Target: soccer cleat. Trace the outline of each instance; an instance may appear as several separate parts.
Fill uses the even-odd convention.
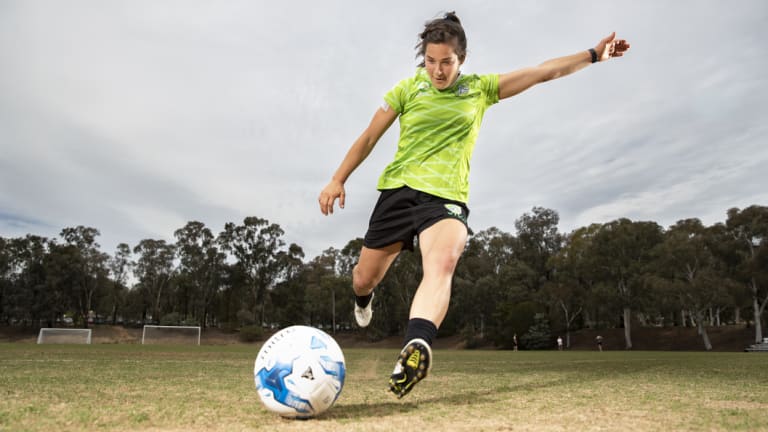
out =
[[[389,390],[399,398],[401,398],[410,392],[415,384],[427,376],[431,368],[431,360],[432,354],[431,349],[427,343],[422,339],[417,338],[410,341],[402,350],[399,355],[394,369],[389,381]]]
[[[354,313],[357,324],[361,327],[367,327],[372,319],[372,304],[374,296],[373,291],[371,294],[371,298],[367,306],[363,308],[359,306],[355,303]]]

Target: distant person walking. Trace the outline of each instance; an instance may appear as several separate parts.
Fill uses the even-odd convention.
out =
[[[452,276],[468,239],[468,207],[470,162],[485,111],[501,100],[517,95],[535,85],[566,76],[593,64],[624,55],[631,45],[612,33],[588,49],[546,61],[539,65],[500,74],[463,74],[460,69],[467,57],[467,37],[458,16],[452,12],[428,22],[420,33],[416,49],[420,64],[413,75],[401,81],[384,95],[384,101],[374,114],[368,126],[354,142],[329,182],[321,191],[317,201],[324,216],[332,213],[337,200],[339,207],[344,208],[346,200],[345,184],[352,173],[368,156],[383,134],[398,119],[400,131],[396,154],[379,179],[377,187],[381,194],[372,214],[359,259],[352,272],[352,287],[356,297],[355,318],[360,327],[367,327],[371,320],[374,291],[401,250],[414,250],[414,238],[418,239],[422,260],[423,276],[412,300],[403,348],[398,357],[389,381],[390,391],[400,398],[410,392],[415,384],[427,376],[432,365],[431,345],[447,312],[450,301]],[[613,91],[601,87],[600,82],[591,84],[597,92]],[[531,38],[521,42],[527,45],[536,40]],[[367,63],[360,71],[375,66]],[[515,56],[509,53],[498,53],[504,56]],[[515,157],[511,148],[509,157]]]
[[[562,337],[559,336],[557,339],[557,342],[558,350],[562,351],[563,349],[563,341]]]
[[[601,353],[603,350],[602,344],[603,342],[603,337],[600,335],[599,334],[596,338],[596,342],[599,350]]]
[[[513,349],[514,351],[518,351],[518,340],[517,335],[518,334],[514,333],[513,338]]]

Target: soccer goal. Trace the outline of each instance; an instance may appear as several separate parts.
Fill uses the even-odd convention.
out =
[[[53,328],[41,328],[38,335],[37,344],[91,344],[92,338],[92,329]]]
[[[200,345],[201,330],[201,326],[173,326],[151,325],[145,325],[143,329],[142,338],[142,344],[193,344]]]

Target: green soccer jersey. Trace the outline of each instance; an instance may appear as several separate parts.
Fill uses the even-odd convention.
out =
[[[434,88],[425,69],[418,68],[415,75],[400,82],[384,96],[384,100],[399,114],[400,134],[397,151],[393,162],[388,165],[380,177],[377,187],[380,191],[404,186],[437,196],[466,203],[468,199],[470,162],[484,114],[488,107],[498,102],[498,75],[461,75],[453,85],[443,90]]]

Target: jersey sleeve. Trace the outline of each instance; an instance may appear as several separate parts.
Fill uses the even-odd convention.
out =
[[[393,88],[384,95],[384,100],[393,110],[399,114],[403,113],[412,80],[411,78],[406,78],[397,83]]]
[[[499,74],[487,74],[480,76],[480,86],[482,90],[485,95],[486,102],[486,106],[490,106],[499,102]]]

